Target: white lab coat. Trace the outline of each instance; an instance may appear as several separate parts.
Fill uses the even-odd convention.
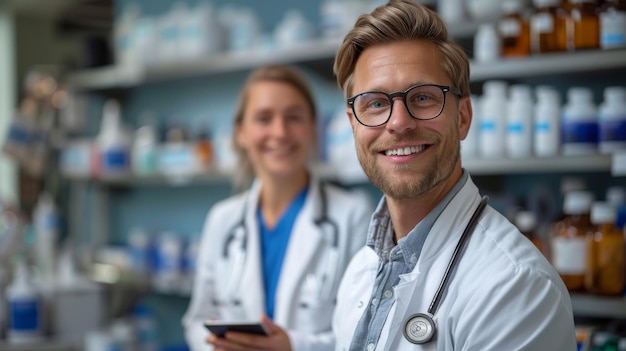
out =
[[[324,299],[319,299],[320,281],[329,259],[328,252],[332,245],[333,227],[325,222],[321,229],[314,222],[321,210],[320,183],[314,176],[311,182],[307,197],[294,225],[285,256],[275,298],[274,322],[287,330],[294,351],[334,350],[334,337],[331,330],[332,317],[336,301],[336,294],[341,277],[351,258],[365,243],[369,221],[373,208],[371,201],[362,193],[353,193],[326,183],[327,214],[338,227],[338,259],[332,284],[323,286],[329,290]],[[197,270],[190,305],[183,319],[187,343],[193,351],[212,350],[211,346],[205,343],[208,332],[201,322],[210,319],[233,321],[258,321],[261,315],[266,313],[258,226],[256,216],[261,182],[256,181],[248,192],[221,201],[212,208],[205,223],[199,250]],[[244,207],[247,236],[247,246],[245,261],[240,275],[233,273],[232,263],[239,250],[241,241],[235,240],[228,247],[230,254],[228,260],[223,258],[226,242],[232,230],[242,218]],[[238,284],[234,294],[228,291],[233,278]],[[239,298],[241,303],[237,306],[232,304],[233,298]],[[244,230],[238,230],[239,236]]]
[[[437,340],[423,346],[411,343],[404,337],[403,331],[407,318],[413,314],[427,311],[455,247],[472,214],[480,202],[478,190],[469,177],[467,182],[440,215],[429,234],[413,271],[400,277],[400,281],[394,288],[394,303],[385,321],[380,339],[376,345],[368,345],[367,350],[424,350],[509,351],[522,350],[545,351],[576,351],[575,331],[570,296],[557,272],[535,247],[504,217],[488,205],[471,236],[435,317],[438,327]],[[363,312],[369,303],[380,259],[370,247],[364,247],[352,260],[343,278],[338,294],[338,303],[333,321],[333,327],[337,340],[336,350],[348,350],[356,327]]]

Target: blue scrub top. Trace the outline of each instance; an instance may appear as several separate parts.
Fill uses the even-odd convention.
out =
[[[297,195],[289,206],[279,219],[274,228],[267,228],[264,222],[260,207],[257,211],[257,219],[259,226],[261,241],[261,249],[263,278],[266,301],[266,312],[269,318],[273,319],[274,315],[276,289],[280,275],[287,247],[296,218],[303,206],[308,192],[308,186]]]

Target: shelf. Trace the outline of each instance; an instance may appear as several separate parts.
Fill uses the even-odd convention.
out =
[[[78,351],[82,349],[81,345],[77,343],[62,342],[48,339],[43,339],[42,341],[29,343],[13,344],[4,341],[0,341],[0,350],[7,351]]]
[[[581,172],[585,173],[594,172],[607,172],[611,171],[613,157],[610,155],[598,155],[557,157],[548,157],[542,158],[536,157],[523,159],[505,158],[491,159],[467,158],[462,161],[463,167],[469,171],[472,175],[493,175],[508,174],[531,173],[568,172]]]
[[[78,182],[95,182],[104,185],[114,187],[167,185],[172,186],[204,185],[211,184],[223,184],[231,181],[232,175],[225,173],[221,173],[213,172],[215,173],[190,176],[182,176],[178,177],[161,175],[149,176],[129,176],[112,178],[108,179],[104,178],[93,178],[80,176],[65,176],[66,179]]]
[[[79,71],[68,76],[67,84],[77,90],[98,90],[128,88],[148,83],[178,79],[195,76],[241,71],[254,68],[260,65],[285,63],[294,64],[313,64],[322,62],[320,70],[332,77],[332,60],[341,41],[335,39],[320,39],[273,50],[224,53],[192,60],[148,66],[113,66]],[[507,59],[486,63],[470,62],[471,81],[482,81],[492,79],[522,78],[561,75],[572,73],[590,73],[615,69],[626,69],[626,49],[619,50],[599,50],[570,53],[550,54],[513,59]],[[475,25],[470,23],[460,33],[471,30]]]
[[[487,63],[478,63],[472,62],[470,65],[470,81],[479,81],[491,79],[509,78],[525,78],[530,76],[553,75],[562,75],[572,73],[579,73],[583,72],[588,73],[613,69],[626,69],[626,49],[618,50],[599,50],[575,52],[571,53],[548,54],[523,58],[509,59],[505,59]]]
[[[580,316],[602,318],[609,318],[626,319],[626,297],[609,297],[578,294],[571,294],[571,296],[573,311],[576,316]]]

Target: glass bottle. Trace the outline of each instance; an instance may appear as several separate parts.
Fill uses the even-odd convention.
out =
[[[551,260],[553,265],[559,273],[569,291],[580,291],[584,290],[586,273],[588,265],[588,252],[587,233],[594,229],[590,221],[590,211],[593,200],[592,193],[585,191],[571,191],[565,195],[563,207],[564,217],[561,221],[555,223],[552,228],[551,235]]]
[[[595,0],[569,0],[570,6],[566,19],[567,50],[596,49],[600,47],[599,18],[597,11],[596,12],[597,5]]]
[[[195,148],[198,164],[201,171],[205,171],[211,169],[213,165],[213,155],[214,155],[212,142],[207,131],[201,131],[198,135]]]
[[[530,38],[531,52],[535,54],[555,52],[563,51],[567,50],[566,31],[565,19],[566,15],[565,9],[561,5],[561,0],[532,0],[536,10],[530,15]]]
[[[587,291],[595,294],[608,295],[618,295],[624,292],[626,275],[625,268],[626,261],[625,242],[623,232],[615,225],[616,217],[616,208],[605,202],[597,202],[593,204],[591,211],[591,221],[595,228],[594,230],[588,233],[588,264],[587,273],[585,277],[585,287]]]
[[[501,55],[504,57],[520,57],[527,56],[530,51],[530,41],[529,22],[523,14],[524,6],[522,0],[505,0],[502,4],[503,17],[499,20],[498,27],[499,34],[501,41]]]

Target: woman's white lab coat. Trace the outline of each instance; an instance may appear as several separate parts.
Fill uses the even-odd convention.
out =
[[[380,339],[376,345],[368,345],[367,350],[420,350],[513,351],[517,350],[550,351],[576,351],[573,315],[569,294],[557,272],[535,247],[504,217],[492,208],[487,206],[471,237],[435,316],[438,327],[437,340],[425,345],[412,344],[403,335],[406,319],[414,313],[426,313],[440,283],[453,251],[472,214],[480,202],[478,190],[469,177],[467,182],[440,215],[427,238],[414,270],[401,276],[393,294],[394,304],[385,321]],[[336,350],[348,350],[356,327],[363,312],[368,307],[379,264],[379,258],[370,247],[364,247],[352,260],[341,283],[333,325],[337,340]]]
[[[313,178],[303,207],[294,224],[285,256],[275,298],[274,322],[287,330],[294,351],[334,350],[334,337],[331,330],[332,317],[336,302],[336,294],[341,277],[351,258],[364,245],[369,221],[373,208],[367,196],[350,192],[328,184],[322,185],[317,179]],[[203,325],[203,321],[210,319],[233,321],[258,321],[261,315],[266,313],[258,226],[256,218],[260,188],[260,184],[257,180],[248,192],[227,199],[216,204],[211,210],[205,223],[199,250],[197,270],[189,308],[183,318],[187,343],[193,351],[212,350],[211,346],[205,343],[208,332]],[[333,224],[325,222],[317,226],[313,221],[321,216],[320,186],[324,186],[326,197],[327,215],[337,227],[337,246],[334,252],[338,254],[334,269],[327,268],[333,260],[329,253],[333,249],[334,233]],[[240,238],[246,236],[245,260],[243,265],[233,263],[242,254]],[[334,276],[329,279],[332,284],[321,284],[324,274],[332,271]],[[239,223],[242,219],[245,211],[245,234]]]

